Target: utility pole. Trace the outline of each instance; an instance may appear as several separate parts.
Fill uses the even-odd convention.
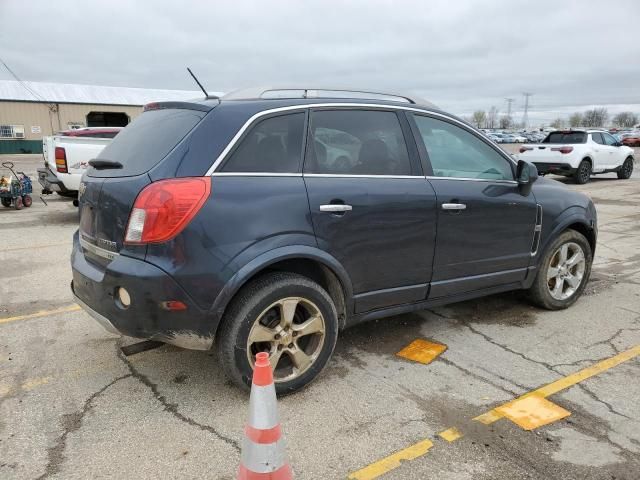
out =
[[[512,98],[505,98],[505,99],[507,103],[507,116],[511,118],[512,104],[514,101],[514,99]]]
[[[534,93],[524,92],[523,95],[525,97],[525,101],[523,118],[522,122],[523,124],[523,128],[527,129],[528,121],[528,117],[529,99],[533,94]]]

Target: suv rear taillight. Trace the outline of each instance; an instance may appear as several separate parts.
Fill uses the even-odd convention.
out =
[[[564,147],[552,148],[551,147],[551,151],[557,151],[563,154],[568,154],[572,152],[573,151],[573,147],[567,146],[562,146]]]
[[[188,223],[197,213],[209,196],[211,189],[211,177],[187,177],[163,180],[150,184],[142,190],[136,199],[128,223],[124,243],[131,244],[161,243],[170,240],[183,230]]]
[[[68,173],[66,154],[65,148],[61,147],[55,147],[55,156],[56,170],[61,173]]]

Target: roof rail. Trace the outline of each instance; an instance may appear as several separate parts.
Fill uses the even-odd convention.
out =
[[[437,107],[428,101],[416,96],[359,89],[322,87],[318,88],[300,87],[291,86],[293,87],[254,87],[233,91],[223,96],[223,100],[275,99],[310,98],[328,98],[380,100],[407,103],[432,107]]]

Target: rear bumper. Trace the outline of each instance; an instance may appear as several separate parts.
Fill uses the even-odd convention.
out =
[[[576,174],[577,169],[572,167],[569,163],[553,163],[533,162],[537,169],[539,174],[545,174],[549,173],[568,176]]]
[[[48,167],[37,169],[38,179],[39,182],[44,189],[53,192],[58,192],[65,193],[68,191],[63,182],[58,179],[55,175]]]
[[[155,340],[194,350],[209,350],[213,343],[213,333],[208,313],[198,308],[188,294],[164,271],[144,261],[121,255],[117,255],[106,267],[98,267],[86,259],[76,231],[71,259],[73,278],[71,289],[78,304],[101,325],[109,332],[137,338]],[[182,301],[188,307],[185,311],[167,311],[162,303],[170,300]],[[116,292],[118,288],[125,288],[131,299],[131,304],[127,309],[118,301]]]

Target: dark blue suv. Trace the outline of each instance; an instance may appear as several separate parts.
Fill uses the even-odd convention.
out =
[[[80,227],[74,238],[72,288],[79,304],[110,331],[137,338],[154,339],[191,349],[217,349],[222,369],[238,385],[249,386],[255,353],[269,351],[279,393],[294,391],[313,380],[329,361],[340,329],[365,321],[514,289],[526,289],[535,303],[547,309],[566,308],[580,297],[590,273],[597,235],[596,212],[589,198],[553,180],[537,178],[536,168],[523,161],[517,163],[491,140],[461,120],[419,99],[384,94],[306,89],[258,89],[190,102],[153,103],[92,162],[80,186]]]

